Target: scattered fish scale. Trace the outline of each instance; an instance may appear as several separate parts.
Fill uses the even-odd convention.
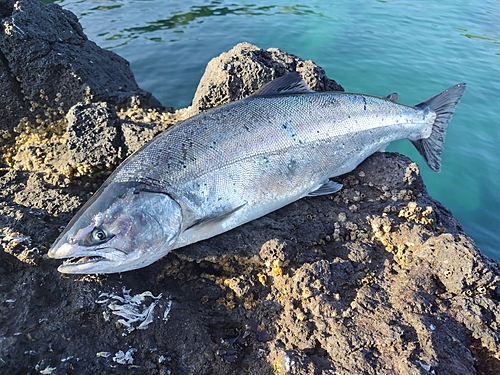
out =
[[[119,295],[111,293],[101,293],[98,298],[97,303],[102,304],[108,303],[107,307],[110,309],[113,314],[122,317],[117,321],[121,324],[126,327],[129,333],[136,329],[146,330],[153,321],[154,317],[153,312],[162,297],[161,292],[158,296],[154,296],[149,290],[142,293],[130,296],[131,289],[122,288],[123,297]],[[168,314],[171,308],[172,301],[168,300],[163,320],[168,320]],[[144,301],[148,297],[154,299],[148,306]]]

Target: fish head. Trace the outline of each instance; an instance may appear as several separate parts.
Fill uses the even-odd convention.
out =
[[[181,230],[182,220],[182,211],[178,203],[167,194],[145,189],[143,184],[130,183],[111,183],[101,188],[80,210],[70,222],[49,251],[48,257],[67,260],[57,269],[63,273],[80,274],[97,274],[122,272],[144,267],[165,256],[172,248]]]

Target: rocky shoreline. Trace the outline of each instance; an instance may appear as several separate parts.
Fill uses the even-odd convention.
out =
[[[275,49],[264,50],[244,42],[209,62],[190,108],[175,110],[163,106],[149,93],[139,88],[126,60],[89,42],[75,16],[57,5],[45,5],[37,0],[1,1],[0,6],[0,125],[0,283],[0,372],[12,374],[92,374],[96,373],[211,374],[500,374],[500,265],[482,254],[447,209],[429,196],[416,164],[400,154],[376,153],[351,173],[339,178],[345,187],[335,195],[304,199],[222,235],[175,251],[147,268],[115,275],[87,276],[63,275],[56,271],[59,262],[46,257],[47,250],[74,213],[124,158],[164,129],[200,111],[247,96],[267,82],[290,71],[299,71],[316,91],[344,90],[314,63]]]

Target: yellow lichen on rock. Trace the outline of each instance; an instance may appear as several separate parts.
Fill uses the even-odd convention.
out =
[[[63,176],[71,180],[84,176],[93,177],[106,177],[111,174],[115,167],[111,165],[101,166],[93,166],[89,164],[77,164],[69,163],[64,166],[60,172]]]
[[[373,217],[368,219],[371,223],[373,234],[372,239],[379,241],[385,247],[386,251],[393,252],[394,246],[391,239],[390,233],[392,228],[390,220],[386,217]]]
[[[267,284],[267,275],[262,272],[259,272],[257,275],[259,282],[264,286],[268,285]]]
[[[2,138],[7,140],[13,138],[14,141],[0,147],[3,157],[3,162],[10,168],[38,171],[50,173],[54,169],[49,165],[54,156],[54,148],[59,144],[63,144],[67,141],[64,136],[66,125],[65,119],[54,121],[41,120],[41,118],[37,118],[37,123],[34,124],[25,116],[13,130],[13,134],[7,131],[3,131],[0,135]]]
[[[403,217],[407,219],[428,227],[432,226],[434,222],[434,218],[428,217],[433,213],[433,209],[430,205],[423,209],[419,206],[418,206],[416,202],[409,202],[407,206],[399,211],[398,217]]]
[[[410,244],[403,243],[392,235],[394,230],[395,233],[399,229],[393,228],[390,220],[385,213],[382,217],[376,217],[368,218],[371,223],[372,227],[372,239],[377,241],[381,243],[386,251],[394,254],[394,259],[400,266],[405,267],[405,252],[409,245]]]
[[[259,304],[259,301],[254,299],[254,295],[251,293],[245,297],[245,298],[242,305],[246,310],[249,310],[255,307]]]
[[[271,269],[270,274],[273,276],[279,276],[283,275],[283,270],[282,265],[283,267],[283,263],[282,261],[278,259],[274,259],[271,263]]]

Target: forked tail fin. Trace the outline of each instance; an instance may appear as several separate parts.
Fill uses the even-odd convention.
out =
[[[436,117],[432,127],[432,131],[429,137],[420,139],[412,142],[424,159],[429,167],[436,172],[440,172],[441,164],[441,157],[446,134],[446,129],[455,111],[456,106],[459,102],[466,88],[466,83],[461,83],[451,87],[439,94],[417,105],[416,108],[423,110],[428,110],[436,113]]]

